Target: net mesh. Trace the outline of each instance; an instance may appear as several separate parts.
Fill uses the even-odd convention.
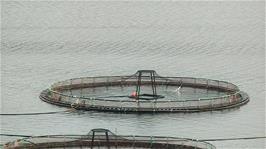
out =
[[[136,89],[140,78],[139,72],[128,76],[112,76],[92,77],[76,78],[59,82],[54,84],[48,89],[42,92],[41,97],[46,100],[59,103],[62,103],[68,106],[79,107],[82,109],[97,109],[104,110],[127,111],[165,111],[192,110],[211,109],[217,107],[223,107],[246,101],[248,101],[248,95],[245,93],[239,90],[237,86],[229,82],[200,78],[178,77],[163,77],[154,72],[153,76],[144,73],[141,77],[141,83],[140,88],[142,95],[152,95],[153,90],[152,86],[153,82],[156,88],[156,98],[151,98],[148,100],[142,100],[142,98],[135,99],[130,98]],[[150,81],[154,78],[154,82]]]

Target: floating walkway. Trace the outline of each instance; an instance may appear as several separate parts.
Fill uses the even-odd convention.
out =
[[[209,143],[192,139],[184,138],[170,137],[148,136],[133,136],[117,135],[113,133],[106,129],[93,129],[86,135],[58,135],[42,136],[28,137],[11,142],[9,142],[4,145],[4,149],[43,149],[50,148],[63,149],[74,148],[79,149],[83,148],[98,149],[145,149],[149,148],[158,149],[215,149],[215,146]]]
[[[123,112],[127,113],[132,112],[136,112],[140,113],[147,112],[196,112],[220,110],[239,107],[245,104],[249,101],[249,96],[244,92],[239,90],[237,86],[229,82],[202,78],[178,77],[167,77],[159,76],[154,70],[140,70],[136,73],[128,76],[110,76],[92,77],[76,78],[55,83],[49,88],[41,92],[40,99],[48,103],[60,106],[69,107],[82,110],[89,110],[115,112]],[[195,95],[190,98],[181,98],[192,94]],[[201,96],[196,95],[198,90],[199,90]],[[209,93],[216,93],[210,96]],[[185,89],[191,90],[186,92]]]

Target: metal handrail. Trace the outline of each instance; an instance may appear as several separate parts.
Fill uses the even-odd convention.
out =
[[[170,142],[174,144],[179,144],[183,142],[190,142],[189,145],[193,145],[193,143],[201,144],[203,146],[210,147],[211,149],[215,149],[215,146],[207,142],[189,138],[172,137],[160,136],[149,136],[131,135],[112,135],[111,137],[110,135],[109,141],[122,141],[124,140],[138,142],[149,142],[151,137],[154,144],[155,143],[159,142],[160,143],[168,143]],[[57,142],[68,142],[82,140],[87,141],[85,140],[90,140],[92,137],[92,135],[82,135],[71,134],[67,135],[50,135],[34,136],[23,138],[18,140],[26,141],[24,142],[27,143],[34,144],[34,146],[38,146],[37,139],[39,138],[40,139],[44,138],[45,139],[49,138],[53,139],[57,139],[58,140],[54,140],[50,143]],[[100,141],[106,141],[106,139],[104,137],[104,135],[95,135],[95,140]],[[65,139],[74,139],[72,140],[68,140],[68,141]],[[34,139],[37,143],[32,140],[30,139]],[[16,141],[8,143],[8,144],[13,143]]]
[[[174,99],[170,100],[143,100],[137,102],[146,107],[151,107],[164,108],[164,105],[159,105],[166,103],[176,103],[176,106],[169,107],[167,108],[184,107],[189,107],[212,106],[224,104],[229,104],[234,103],[231,101],[241,100],[241,95],[239,90],[237,86],[231,83],[224,81],[212,80],[203,78],[183,77],[168,77],[154,76],[160,79],[158,82],[159,85],[162,81],[162,85],[166,85],[173,82],[179,84],[187,84],[193,86],[193,84],[202,86],[211,87],[215,87],[223,89],[228,89],[228,95],[225,95],[213,97],[206,97],[194,99],[188,99],[178,100]],[[97,87],[97,83],[101,83],[105,82],[108,84],[102,84],[108,86],[112,86],[112,83],[117,83],[121,82],[121,85],[125,85],[127,82],[132,83],[132,79],[137,79],[133,75],[129,76],[109,76],[89,77],[75,78],[68,80],[63,81],[53,84],[47,91],[56,98],[60,97],[64,100],[60,101],[66,104],[72,104],[75,100],[79,99],[84,100],[88,100],[89,104],[93,106],[118,107],[127,103],[131,105],[125,105],[121,107],[125,108],[129,108],[137,103],[135,100],[126,99],[122,100],[112,100],[99,97],[88,97],[84,96],[74,95],[65,94],[57,89],[64,90],[64,85],[67,90],[71,89],[71,85],[91,85],[91,87]],[[121,103],[116,106],[108,104],[104,105],[100,102]],[[146,79],[144,75],[144,82],[151,78],[147,75]],[[85,103],[86,105],[86,101],[82,101]],[[208,102],[202,102],[206,100]],[[150,103],[152,105],[146,105]],[[181,103],[184,106],[180,106]],[[99,78],[100,80],[96,80]]]

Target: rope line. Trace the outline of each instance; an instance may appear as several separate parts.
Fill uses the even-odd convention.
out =
[[[71,112],[75,110],[75,109],[72,108],[72,109],[61,111],[48,112],[44,112],[30,113],[0,113],[1,116],[13,116],[28,115],[42,115],[53,114],[62,113]]]
[[[29,135],[24,135],[14,134],[0,134],[0,136],[4,136],[15,137],[33,137]]]
[[[247,137],[231,138],[227,138],[211,139],[200,139],[196,141],[224,141],[235,140],[239,140],[254,139],[266,139],[266,136],[260,136],[256,137]],[[14,134],[0,134],[0,136],[4,136],[15,137],[37,137],[35,136],[26,135]],[[152,144],[153,141],[153,137],[151,137],[149,141],[151,141]],[[170,141],[171,141],[171,139],[167,140]],[[51,136],[53,135],[48,135]],[[78,136],[80,135],[75,135]]]
[[[263,137],[247,137],[233,138],[226,138],[212,139],[201,139],[198,141],[224,141],[237,140],[241,140],[256,139],[266,139],[266,136],[261,136]]]

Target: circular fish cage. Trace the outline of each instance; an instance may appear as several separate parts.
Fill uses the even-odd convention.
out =
[[[110,76],[90,77],[76,78],[55,83],[49,88],[41,92],[40,99],[46,102],[60,106],[71,107],[76,109],[85,110],[107,111],[118,112],[195,112],[219,110],[238,107],[248,102],[250,97],[244,92],[239,90],[237,86],[229,82],[202,78],[180,77],[166,77],[158,75],[154,70],[138,70],[135,74],[126,76]]]
[[[209,143],[192,139],[184,138],[171,137],[151,136],[138,136],[116,135],[110,131],[106,129],[93,129],[86,135],[57,135],[41,136],[29,137],[6,143],[4,146],[4,149],[26,149],[24,148],[31,149],[51,148],[62,149],[79,149],[83,148],[98,149],[146,149],[148,148],[159,149],[165,148],[163,149],[215,149],[215,146]]]

